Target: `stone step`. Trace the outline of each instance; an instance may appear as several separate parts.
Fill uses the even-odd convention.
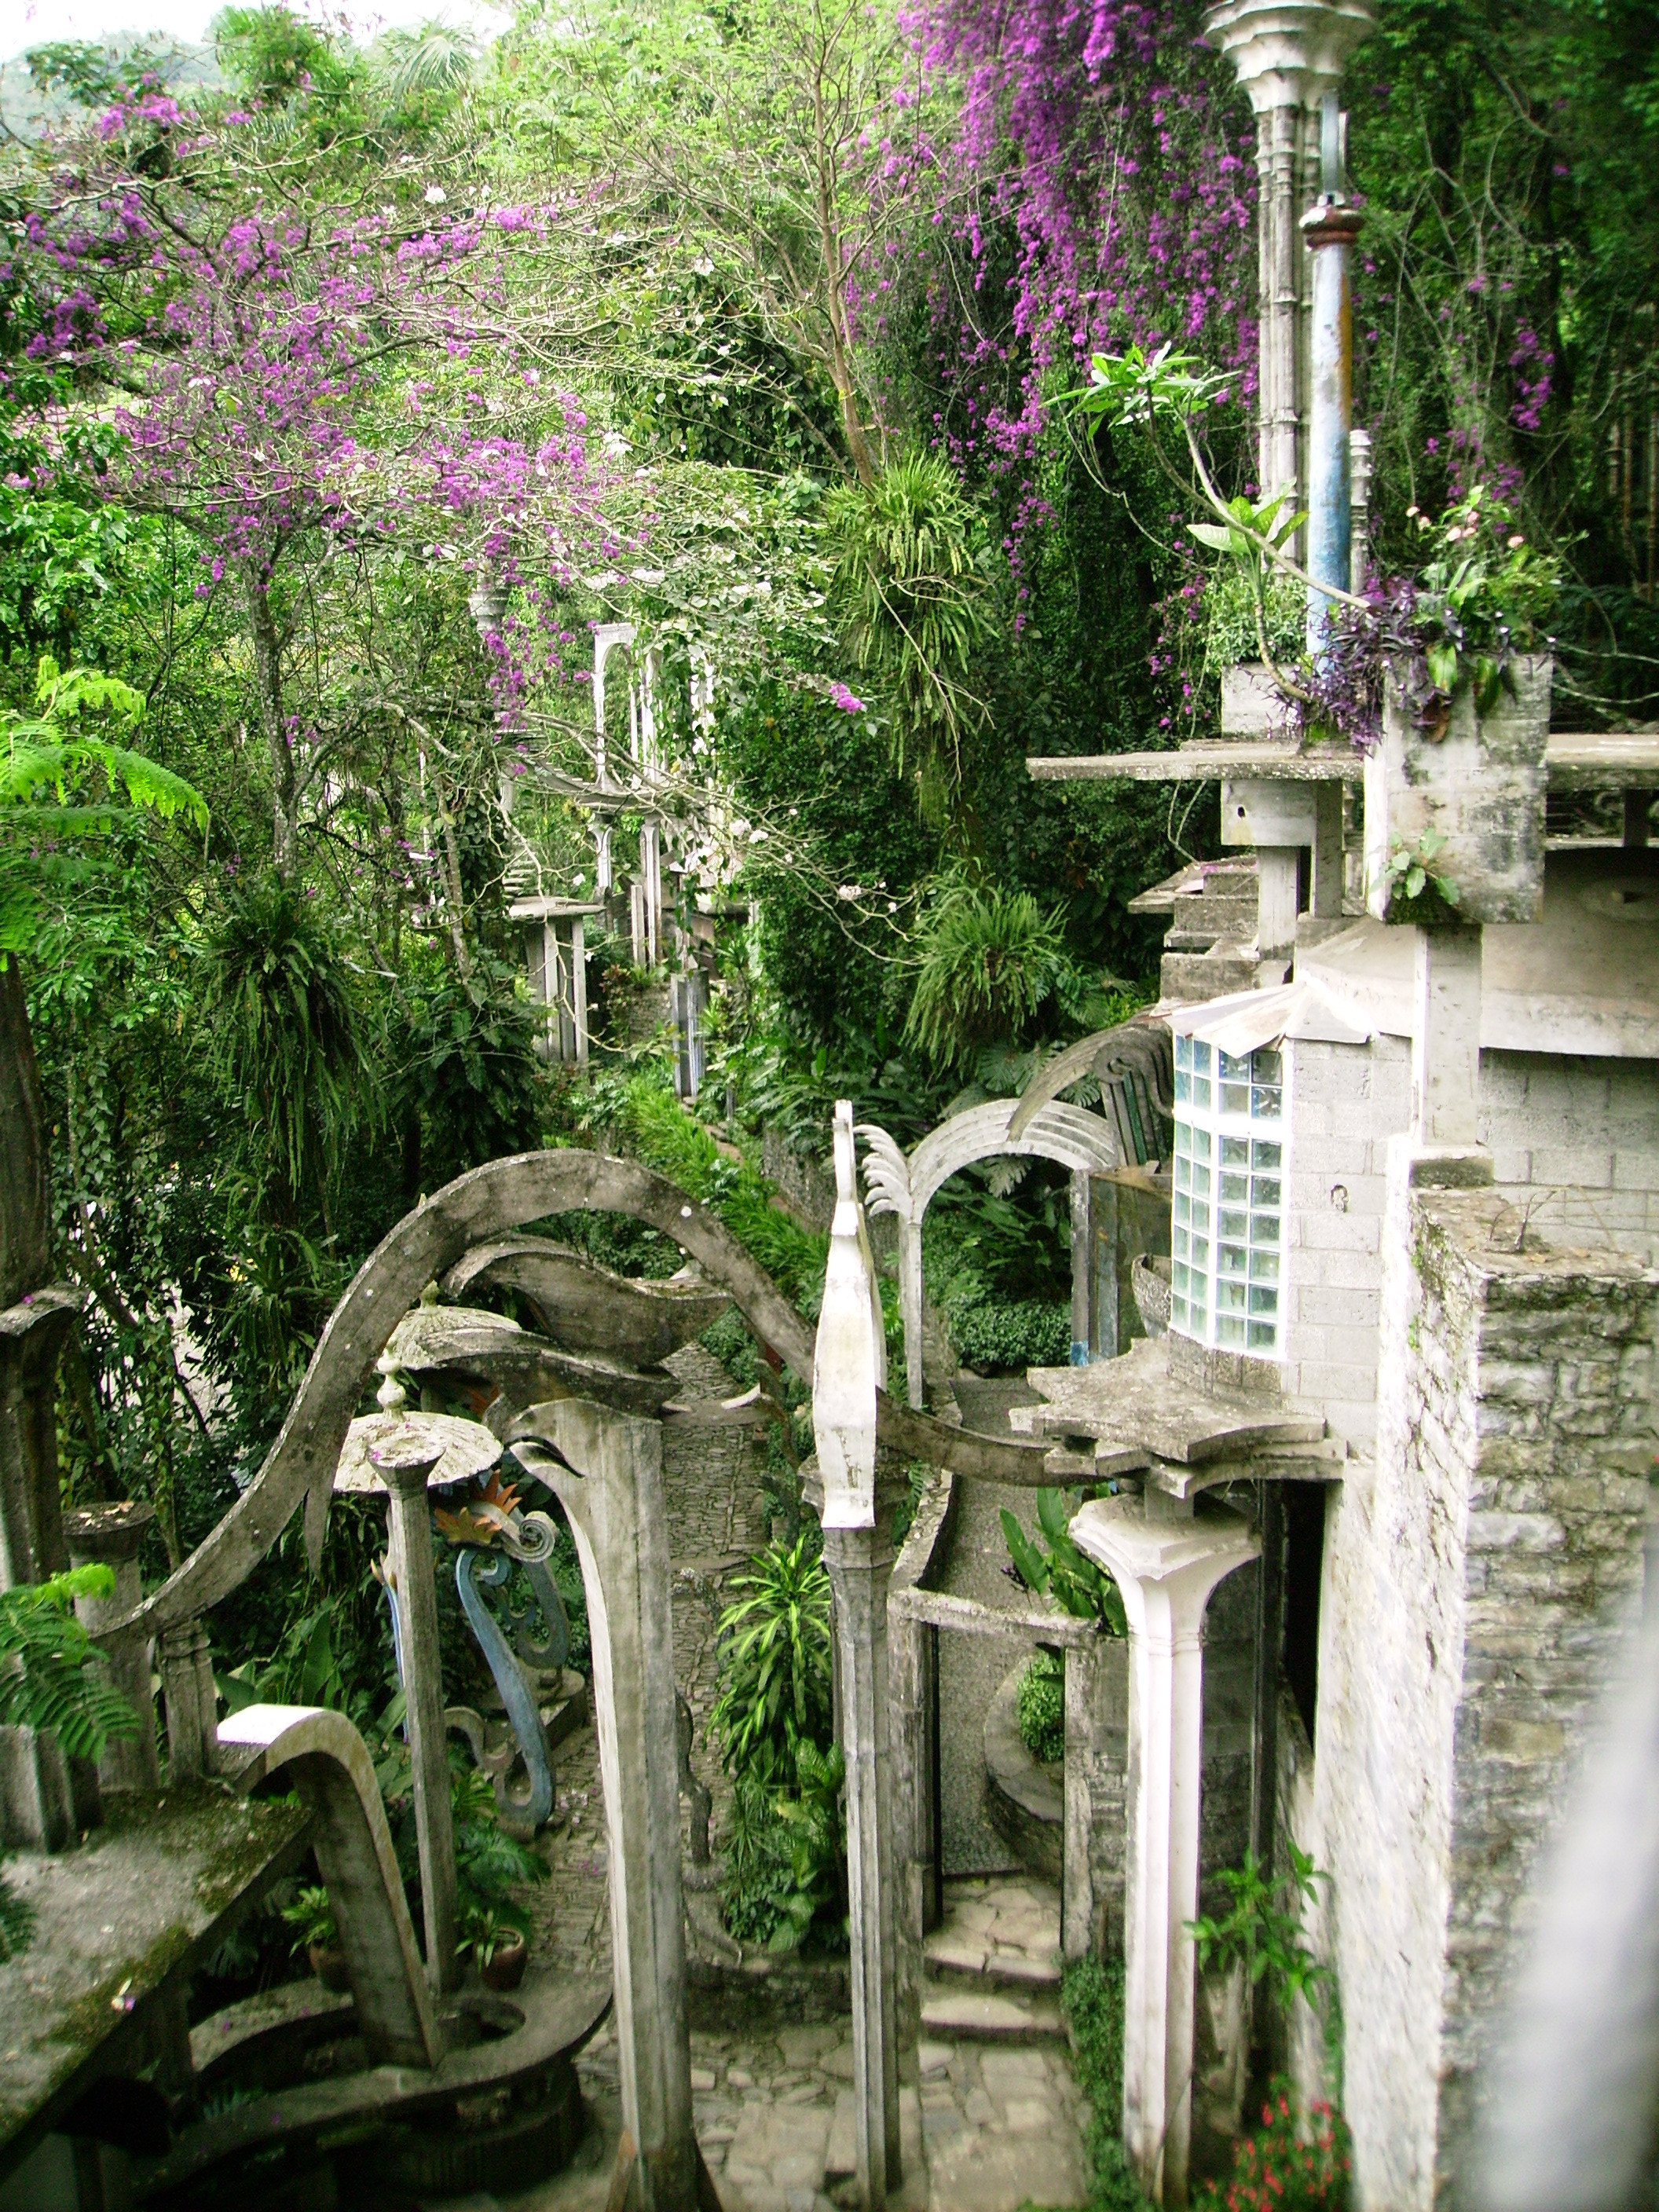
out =
[[[926,1972],[935,1979],[956,1988],[966,1984],[986,1989],[1058,1991],[1062,1978],[1059,1960],[1008,1949],[1000,1951],[974,1942],[969,1936],[941,1930],[925,1939]]]
[[[1065,2039],[1066,2033],[1057,1996],[1045,1990],[1018,1995],[1010,1990],[966,1990],[958,1984],[945,1984],[924,1982],[921,2024],[927,2035],[943,2039],[1025,2044]]]

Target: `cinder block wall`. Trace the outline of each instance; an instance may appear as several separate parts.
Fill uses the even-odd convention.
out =
[[[1290,1044],[1291,1116],[1285,1268],[1285,1390],[1320,1405],[1334,1433],[1364,1449],[1374,1433],[1381,1287],[1381,1242],[1388,1140],[1407,1127],[1410,1113],[1410,1044],[1406,1040],[1378,1036],[1369,1047],[1295,1042]]]
[[[1388,1219],[1382,1334],[1382,1394],[1374,1467],[1345,1484],[1328,1515],[1313,1809],[1303,1841],[1334,1879],[1323,1919],[1345,2022],[1343,2097],[1354,2134],[1358,2203],[1368,2212],[1455,2203],[1472,2113],[1474,2075],[1527,1918],[1525,1889],[1540,1844],[1564,1801],[1590,1704],[1614,1674],[1640,1595],[1653,1431],[1654,1342],[1659,1283],[1627,1255],[1513,1243],[1514,1217],[1498,1194],[1410,1193],[1401,1182]]]
[[[1382,1282],[1381,1240],[1388,1139],[1407,1128],[1410,1113],[1409,1041],[1377,1036],[1368,1047],[1291,1042],[1291,1130],[1285,1285],[1287,1393],[1321,1405],[1334,1432],[1363,1451],[1375,1433],[1377,1344]],[[1480,1140],[1492,1151],[1497,1188],[1553,1242],[1625,1251],[1651,1263],[1659,1249],[1659,1062],[1488,1052],[1481,1059]]]

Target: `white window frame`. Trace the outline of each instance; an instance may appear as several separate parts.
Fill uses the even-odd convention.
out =
[[[1228,1054],[1195,1030],[1172,1024],[1175,1040],[1175,1140],[1170,1328],[1206,1346],[1274,1360],[1285,1358],[1285,1225],[1291,1115],[1289,1056],[1276,1044],[1240,1055]]]

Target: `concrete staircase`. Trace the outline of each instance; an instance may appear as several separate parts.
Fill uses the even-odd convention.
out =
[[[1019,2045],[1066,2039],[1060,2009],[1060,1898],[1057,1887],[1030,1875],[962,1879],[947,1883],[945,1920],[925,1941],[926,1970],[922,1996],[922,2027],[924,2038]]]

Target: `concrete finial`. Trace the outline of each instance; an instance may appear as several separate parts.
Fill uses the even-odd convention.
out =
[[[813,1381],[813,1423],[824,1496],[823,1522],[825,1528],[873,1528],[877,1394],[886,1383],[884,1327],[873,1262],[858,1193],[851,1102],[839,1101],[835,1113],[834,1152],[837,1193],[816,1345]]]
[[[1205,38],[1229,58],[1256,114],[1278,107],[1314,106],[1335,87],[1351,54],[1376,27],[1371,0],[1222,0],[1205,15]]]

